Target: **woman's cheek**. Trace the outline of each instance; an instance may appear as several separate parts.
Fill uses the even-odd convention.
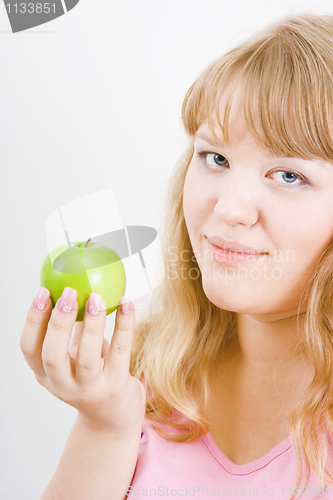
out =
[[[196,184],[193,180],[193,176],[191,174],[190,170],[189,170],[185,180],[183,195],[183,207],[184,215],[188,229],[192,224],[192,220],[193,222],[194,215],[197,211],[197,206],[195,202]]]

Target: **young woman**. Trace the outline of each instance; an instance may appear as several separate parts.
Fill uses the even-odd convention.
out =
[[[304,14],[280,19],[211,63],[190,87],[183,104],[182,119],[189,138],[188,147],[172,173],[167,194],[166,213],[162,235],[166,278],[152,294],[149,310],[135,327],[133,303],[127,316],[117,311],[115,328],[109,350],[103,340],[105,302],[94,317],[88,313],[94,297],[89,298],[82,327],[76,323],[75,340],[79,348],[68,356],[68,348],[77,310],[76,292],[68,289],[53,311],[48,291],[43,288],[31,305],[21,337],[21,349],[38,382],[59,398],[79,410],[58,467],[42,498],[120,500],[128,497],[170,496],[174,498],[214,496],[253,496],[257,498],[333,498],[332,458],[333,398],[333,16]],[[57,309],[64,302],[69,307]]]

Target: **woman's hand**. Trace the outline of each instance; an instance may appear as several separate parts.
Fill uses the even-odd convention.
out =
[[[146,404],[145,388],[142,382],[129,374],[130,357],[133,341],[135,322],[134,306],[130,300],[125,306],[131,310],[128,314],[121,314],[119,306],[116,312],[115,326],[109,349],[104,334],[106,318],[106,305],[102,298],[101,308],[92,307],[93,316],[88,312],[91,299],[98,298],[97,294],[92,294],[86,303],[83,322],[77,322],[72,342],[78,346],[69,352],[69,345],[78,310],[77,294],[75,290],[66,287],[62,296],[52,311],[52,302],[49,297],[45,309],[34,308],[35,298],[29,309],[20,340],[20,347],[28,364],[35,374],[36,380],[57,398],[76,408],[85,422],[95,428],[116,432],[128,429],[138,425],[144,419]],[[73,310],[69,307],[62,307],[65,292],[71,294],[73,299]]]

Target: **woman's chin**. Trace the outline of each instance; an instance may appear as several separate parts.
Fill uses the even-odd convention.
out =
[[[203,290],[208,299],[217,307],[224,310],[242,314],[257,315],[265,315],[269,316],[274,315],[278,315],[278,317],[289,317],[291,309],[290,306],[290,301],[286,301],[282,296],[279,302],[273,293],[271,301],[267,293],[258,291],[257,295],[253,290],[246,290],[244,287],[235,289],[230,285],[227,290],[223,290],[220,286],[207,282],[203,282]],[[294,306],[296,307],[292,309],[293,315],[297,315],[297,305]]]

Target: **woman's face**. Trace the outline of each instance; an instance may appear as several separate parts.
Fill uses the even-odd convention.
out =
[[[230,120],[230,147],[209,144],[212,140],[206,121],[200,126],[194,139],[194,152],[185,181],[183,200],[184,213],[190,239],[201,272],[203,289],[213,304],[224,309],[242,313],[272,315],[277,318],[283,318],[296,313],[301,294],[319,259],[333,237],[333,163],[321,160],[309,160],[273,156],[256,144],[248,132],[239,107],[239,96],[237,92],[231,109]],[[211,246],[208,238],[217,237],[252,248],[260,252],[268,252],[259,258],[249,256],[240,262],[234,261],[234,254],[229,254],[232,262],[212,260]],[[222,118],[225,101],[223,97],[220,104]],[[198,279],[193,268],[191,279]],[[215,128],[219,140],[223,140],[220,132]],[[208,152],[205,156],[197,156],[203,152]]]

